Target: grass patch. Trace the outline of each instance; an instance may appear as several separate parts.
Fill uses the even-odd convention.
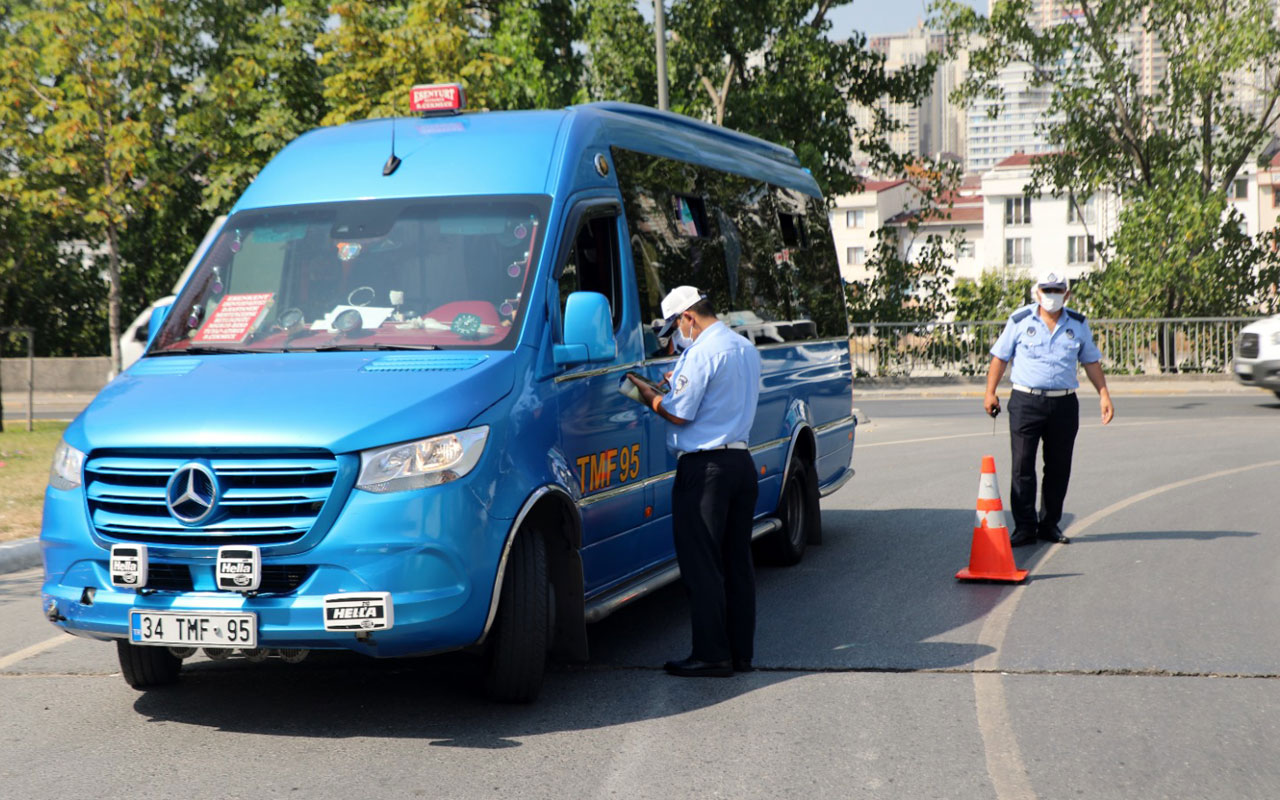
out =
[[[56,421],[37,421],[32,432],[25,431],[25,422],[5,421],[5,432],[0,432],[0,542],[39,535],[44,492],[54,451],[68,423]]]

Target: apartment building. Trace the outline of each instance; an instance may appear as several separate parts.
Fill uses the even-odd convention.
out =
[[[1276,153],[1269,161],[1265,167],[1259,169],[1256,174],[1256,206],[1258,232],[1268,232],[1280,227],[1280,153]]]
[[[988,268],[997,268],[1009,277],[1030,276],[1042,269],[1060,269],[1074,280],[1097,266],[1097,247],[1110,237],[1118,224],[1119,204],[1113,193],[1103,191],[1089,197],[1043,195],[1031,198],[1026,193],[1036,158],[1035,154],[1018,153],[1004,159],[982,176],[982,192],[984,203],[984,241],[987,245],[985,257]]]
[[[867,180],[860,192],[838,196],[830,213],[832,232],[843,277],[847,281],[862,280],[870,275],[866,264],[877,243],[875,235],[883,225],[896,216],[920,207],[922,196],[910,183],[904,180]]]

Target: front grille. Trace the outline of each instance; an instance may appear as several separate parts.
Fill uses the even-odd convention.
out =
[[[150,563],[148,567],[147,588],[162,591],[190,592],[193,588],[193,582],[190,570],[186,565],[166,563]]]
[[[294,591],[311,576],[315,569],[315,565],[286,565],[263,565],[262,580],[258,592],[264,594],[286,594]],[[194,591],[194,584],[190,567],[182,564],[161,563],[151,562],[148,569],[147,589],[159,591],[184,592]]]
[[[1256,333],[1243,333],[1240,338],[1237,354],[1242,358],[1257,358],[1259,353],[1259,335]]]
[[[104,453],[91,456],[85,468],[86,493],[93,524],[100,535],[113,540],[166,545],[218,546],[226,544],[261,545],[284,544],[298,540],[312,528],[332,490],[338,467],[336,459],[330,454],[262,455],[217,455],[203,460],[216,475],[222,489],[216,512],[205,525],[187,526],[170,515],[164,494],[171,474],[192,458]]]

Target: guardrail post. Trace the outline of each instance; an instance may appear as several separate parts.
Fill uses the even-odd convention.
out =
[[[27,349],[28,374],[27,423],[27,432],[33,431],[34,409],[34,332],[29,329],[26,331]]]

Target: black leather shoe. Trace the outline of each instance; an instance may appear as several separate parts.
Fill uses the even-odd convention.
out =
[[[688,658],[683,660],[665,662],[664,669],[670,674],[683,677],[730,677],[734,673],[731,661],[706,662]]]
[[[751,661],[751,660],[734,659],[732,663],[732,668],[735,673],[745,673],[755,671]]]
[[[1057,526],[1052,526],[1045,528],[1041,528],[1038,532],[1038,538],[1043,541],[1065,544],[1070,543],[1070,539],[1064,535]]]
[[[1034,543],[1037,539],[1037,535],[1035,531],[1028,529],[1019,529],[1014,531],[1010,539],[1011,546],[1016,547],[1022,546]]]

